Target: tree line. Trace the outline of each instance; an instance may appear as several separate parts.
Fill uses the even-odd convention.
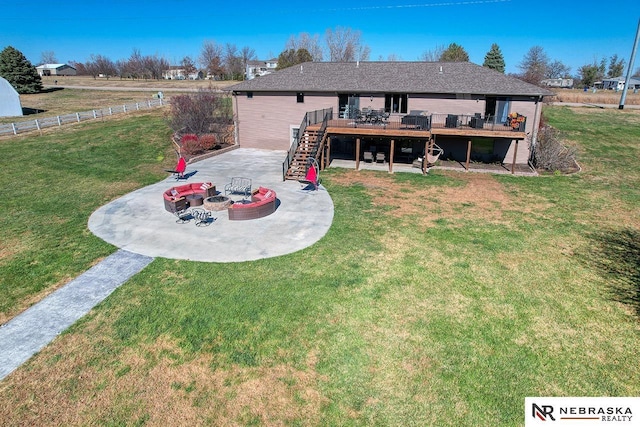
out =
[[[371,60],[371,49],[362,39],[361,32],[347,27],[338,27],[326,30],[322,41],[319,36],[306,33],[290,36],[282,51],[277,57],[277,70],[308,61],[350,62]],[[550,58],[541,46],[533,46],[524,55],[517,67],[519,71],[510,75],[539,86],[544,79],[572,78],[576,86],[590,86],[606,77],[617,77],[623,75],[626,61],[616,54],[593,61],[578,68],[575,73],[560,60]],[[257,59],[254,49],[247,46],[239,48],[233,43],[220,44],[208,39],[203,42],[198,58],[184,56],[177,65],[189,75],[195,75],[199,78],[211,78],[217,80],[244,80],[247,62]],[[68,62],[77,70],[77,74],[83,75],[137,79],[162,79],[165,73],[172,65],[163,57],[156,55],[143,55],[135,48],[129,58],[114,61],[104,55],[92,54],[86,62]],[[441,45],[423,52],[417,59],[424,61],[469,61],[469,56],[464,47],[456,43],[452,43],[447,46]],[[494,42],[485,55],[483,66],[505,73],[505,60],[498,44]],[[41,63],[58,63],[53,51],[42,52]],[[379,56],[378,61],[399,61],[403,59],[392,53],[385,58]],[[3,61],[14,65],[5,66],[6,71],[14,66],[16,52],[10,51],[11,58]],[[640,75],[640,68],[633,74]]]

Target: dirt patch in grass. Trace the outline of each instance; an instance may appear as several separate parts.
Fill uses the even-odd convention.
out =
[[[398,218],[410,216],[420,218],[426,224],[430,224],[439,219],[445,217],[451,220],[473,217],[484,221],[499,222],[504,209],[510,206],[511,200],[501,184],[488,174],[460,173],[444,171],[444,175],[453,176],[465,184],[458,186],[433,186],[428,184],[424,186],[418,186],[407,183],[397,182],[391,175],[387,177],[368,173],[364,171],[351,170],[331,180],[336,183],[345,186],[360,184],[366,188],[373,200],[374,206],[391,208],[388,213]]]
[[[212,368],[215,364],[215,356],[210,354],[188,356],[170,339],[162,339],[136,348],[125,348],[117,355],[113,343],[101,329],[98,340],[93,333],[66,335],[48,347],[25,369],[21,369],[5,380],[0,390],[0,419],[4,420],[4,425],[89,425],[111,423],[158,425],[244,425],[257,423],[263,425],[287,425],[304,420],[318,420],[321,408],[329,401],[318,390],[318,382],[322,380],[315,370],[316,356],[312,353],[308,355],[306,367],[301,369],[285,364],[255,367],[234,366],[223,370]]]

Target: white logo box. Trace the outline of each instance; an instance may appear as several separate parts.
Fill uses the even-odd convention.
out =
[[[608,426],[640,426],[640,397],[525,397],[525,427],[542,426],[551,426],[558,427],[569,426],[573,427]]]

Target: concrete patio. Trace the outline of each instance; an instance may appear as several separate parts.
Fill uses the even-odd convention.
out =
[[[282,180],[282,162],[286,155],[284,151],[239,148],[198,162],[189,164],[186,171],[189,176],[185,183],[212,181],[218,192],[224,194],[224,186],[237,176],[251,178],[253,188],[267,187],[276,191],[278,203],[275,213],[262,218],[246,221],[229,221],[227,210],[211,212],[215,222],[206,227],[197,227],[194,220],[184,224],[177,223],[175,215],[165,210],[162,193],[170,187],[184,184],[185,180],[177,181],[171,177],[123,196],[96,210],[89,219],[88,227],[95,235],[112,244],[127,251],[147,256],[208,262],[241,262],[284,255],[304,249],[321,239],[327,232],[333,220],[333,203],[327,191],[321,185],[318,191],[307,191],[300,182]],[[243,196],[233,196],[237,199]]]

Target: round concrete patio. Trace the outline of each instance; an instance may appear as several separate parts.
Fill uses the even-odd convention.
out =
[[[88,225],[91,232],[106,241],[122,249],[146,256],[209,262],[240,262],[273,257],[296,252],[312,245],[325,235],[332,223],[334,208],[332,200],[322,185],[318,191],[308,191],[299,181],[282,181],[282,164],[287,152],[241,148],[188,165],[186,173],[190,178],[178,182],[172,177],[125,195],[96,210],[90,217]],[[275,213],[259,219],[244,221],[230,221],[226,210],[210,212],[215,219],[208,227],[197,227],[194,221],[182,224],[176,222],[176,216],[165,210],[162,193],[172,186],[196,182],[213,182],[219,193],[224,193],[224,185],[237,176],[251,178],[253,188],[267,187],[276,191],[278,203]]]

